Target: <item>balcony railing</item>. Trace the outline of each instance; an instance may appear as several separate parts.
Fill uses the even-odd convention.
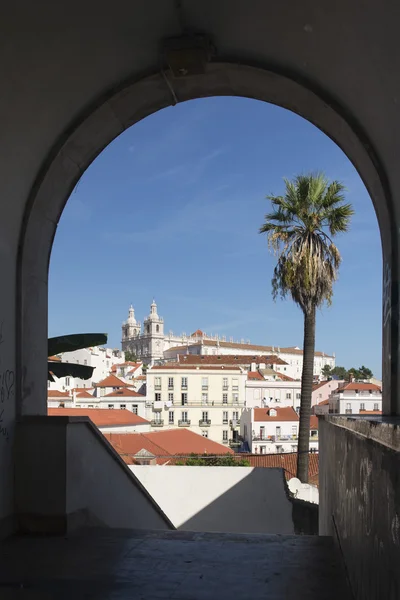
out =
[[[241,446],[241,441],[237,439],[230,439],[229,441],[229,445],[232,447],[237,447]]]
[[[209,388],[209,386],[207,385],[202,385],[202,389],[203,391],[207,391]]]
[[[228,439],[223,439],[222,442],[224,444],[228,444]]]
[[[229,389],[229,385],[223,385],[223,391],[228,391]]]
[[[211,426],[211,421],[210,419],[204,420],[200,419],[199,422],[199,426],[202,427],[207,427]]]
[[[186,427],[190,426],[191,422],[190,420],[178,420],[178,426],[181,427]]]
[[[154,389],[157,391],[160,391],[162,389],[161,386],[162,385],[155,385]]]
[[[151,426],[154,427],[163,427],[164,425],[164,420],[151,420]]]
[[[228,419],[223,419],[223,422],[221,422],[225,425],[229,424],[228,423]]]
[[[287,441],[298,440],[298,435],[277,435],[279,436],[273,435],[269,436],[263,435],[253,435],[252,438],[253,441],[275,442],[278,441]]]

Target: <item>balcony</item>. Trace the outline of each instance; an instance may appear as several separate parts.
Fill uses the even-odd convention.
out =
[[[155,385],[154,387],[155,391],[161,391],[162,387],[161,389],[161,385]]]
[[[298,440],[298,436],[297,434],[295,435],[273,435],[269,436],[263,435],[253,435],[252,438],[253,441],[274,442],[279,441],[289,441]],[[318,438],[319,437],[314,438],[317,440]]]
[[[211,420],[207,419],[208,420],[201,420],[203,419],[199,420],[199,426],[202,427],[207,427],[211,426]]]
[[[154,427],[163,427],[164,425],[164,420],[159,420],[155,419],[157,420],[151,420],[151,426]]]
[[[223,419],[223,425],[228,425],[228,419]]]
[[[242,442],[238,439],[230,439],[229,442],[230,447],[240,447]]]
[[[202,391],[208,391],[209,387],[208,385],[202,385]]]
[[[154,401],[153,406],[153,411],[162,411],[164,403],[160,400],[156,400],[158,401]]]
[[[228,444],[228,439],[223,439],[222,442],[224,444]]]
[[[178,420],[178,426],[181,427],[189,427],[191,425],[191,421],[189,420]]]
[[[224,390],[222,391],[227,391],[229,390],[229,386],[227,385],[223,385],[222,389]]]

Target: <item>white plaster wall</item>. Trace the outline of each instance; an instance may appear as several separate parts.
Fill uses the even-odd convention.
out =
[[[277,381],[247,380],[245,386],[246,408],[263,407],[263,400],[265,397],[265,405],[270,407],[274,406],[279,407],[292,406],[295,410],[300,404],[301,386],[301,381],[288,382],[282,381]],[[291,398],[286,398],[289,393]],[[271,402],[270,398],[274,399]]]
[[[328,399],[331,393],[333,393],[339,386],[343,384],[343,380],[332,380],[324,382],[324,385],[319,387],[319,388],[312,392],[312,407],[320,402]]]
[[[131,469],[176,527],[183,530],[247,533],[294,533],[292,521],[292,508],[286,494],[282,469],[274,469],[243,467],[196,467],[174,466],[130,466]]]

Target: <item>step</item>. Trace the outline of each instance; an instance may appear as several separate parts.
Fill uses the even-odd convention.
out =
[[[38,537],[15,537],[0,547],[0,598],[6,598],[14,590],[18,590],[18,598],[89,598],[95,600],[109,598],[128,599],[138,598],[147,599],[216,600],[220,599],[241,600],[281,599],[292,598],[296,600],[350,600],[344,574],[332,539],[327,537],[286,535],[201,533],[178,531],[91,530],[79,535],[62,538]]]

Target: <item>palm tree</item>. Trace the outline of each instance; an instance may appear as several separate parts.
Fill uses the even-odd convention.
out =
[[[335,235],[348,231],[350,219],[354,212],[350,204],[344,204],[344,185],[338,181],[329,182],[324,173],[298,175],[291,181],[285,179],[285,196],[267,196],[272,205],[272,212],[266,214],[264,223],[260,229],[260,233],[266,233],[269,246],[278,257],[272,280],[272,288],[274,300],[279,294],[283,299],[289,294],[297,305],[302,309],[304,316],[303,364],[298,448],[297,477],[303,482],[308,482],[309,442],[310,418],[314,363],[316,311],[324,302],[331,303],[333,292],[333,284],[337,277],[341,258],[339,252],[332,239]]]

